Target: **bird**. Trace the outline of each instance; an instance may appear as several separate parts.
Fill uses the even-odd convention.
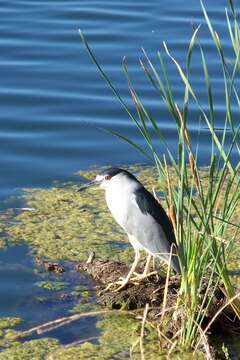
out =
[[[148,277],[148,273],[151,257],[158,257],[162,260],[170,265],[176,273],[180,273],[180,268],[179,259],[177,253],[177,245],[172,224],[164,209],[156,199],[133,174],[124,169],[120,168],[111,167],[96,175],[96,178],[80,187],[78,191],[82,191],[90,187],[95,186],[105,190],[105,196],[107,205],[113,217],[116,221],[123,229],[127,233],[129,241],[133,248],[135,253],[135,257],[132,265],[126,277],[121,279],[117,282],[119,286],[115,291],[123,289],[131,280],[132,275],[136,274],[134,278],[142,279]],[[148,255],[146,265],[142,274],[137,274],[135,272],[140,259],[140,250],[144,250]]]

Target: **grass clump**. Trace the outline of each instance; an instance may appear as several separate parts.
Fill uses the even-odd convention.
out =
[[[198,38],[200,26],[194,30],[189,43],[185,66],[180,65],[171,53],[164,42],[164,51],[157,54],[158,66],[155,66],[144,50],[140,63],[144,73],[152,86],[163,100],[167,107],[178,134],[177,151],[172,150],[163,135],[160,122],[153,117],[150,110],[145,106],[133,85],[129,74],[126,59],[123,63],[123,69],[127,80],[130,93],[136,111],[131,111],[121,96],[97,61],[82,33],[80,33],[83,42],[92,60],[135,125],[146,143],[148,150],[121,134],[111,132],[115,135],[125,140],[155,165],[160,184],[163,178],[167,183],[166,200],[169,215],[172,221],[178,245],[181,270],[181,284],[175,311],[181,324],[179,333],[174,336],[179,347],[186,349],[198,349],[200,342],[204,344],[206,352],[210,355],[203,323],[211,304],[215,289],[221,284],[222,290],[226,295],[236,315],[240,320],[240,301],[233,286],[227,269],[228,259],[239,233],[239,221],[236,217],[236,210],[239,204],[240,192],[240,179],[239,175],[240,163],[238,159],[240,154],[239,139],[240,125],[235,121],[232,109],[233,105],[240,106],[239,88],[235,85],[239,75],[240,43],[239,38],[240,31],[236,13],[232,1],[228,1],[230,10],[226,10],[226,25],[232,46],[232,62],[228,64],[219,34],[215,31],[204,6],[201,2],[204,19],[213,41],[219,61],[225,95],[225,111],[222,131],[218,132],[216,126],[217,115],[215,109],[213,88],[208,68],[206,54]],[[192,103],[198,109],[199,127],[207,128],[211,144],[207,172],[207,181],[203,182],[198,163],[199,147],[192,141],[189,129]],[[206,89],[207,107],[203,105],[191,80],[193,75],[191,66],[194,50],[198,54],[202,69],[202,78]],[[174,90],[166,66],[166,61],[171,61],[184,88],[182,104],[178,104],[174,97]],[[208,278],[208,286],[205,293],[201,295],[202,283]],[[165,147],[165,156],[160,155],[158,144]],[[170,164],[172,174],[168,172]]]

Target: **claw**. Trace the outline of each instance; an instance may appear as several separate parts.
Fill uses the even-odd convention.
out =
[[[133,272],[134,275],[137,276],[137,277],[143,275],[137,272]]]
[[[129,279],[125,278],[121,278],[123,279],[117,282],[117,284],[121,285],[112,291],[114,292],[117,292],[121,290],[129,283]]]
[[[117,285],[121,285],[119,286],[111,292],[117,292],[124,288],[130,281],[128,278],[125,278],[121,277],[118,281],[114,282],[111,283],[107,285],[107,287],[99,292],[99,295],[101,295],[101,294],[106,292],[113,287],[115,287]]]
[[[145,279],[146,279],[151,276],[154,275],[158,274],[157,273],[157,271],[154,271],[146,274],[144,273],[142,274],[134,273],[136,276],[132,278],[131,277],[131,281],[135,281],[140,282]]]
[[[107,285],[107,287],[102,290],[98,293],[99,296],[106,292],[117,283],[111,283]]]

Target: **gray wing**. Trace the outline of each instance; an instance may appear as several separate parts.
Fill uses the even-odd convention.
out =
[[[129,234],[131,234],[146,250],[155,255],[158,255],[165,260],[168,261],[170,250],[171,252],[171,245],[176,243],[172,225],[165,211],[152,195],[144,188],[140,188],[139,190],[135,191],[130,202],[126,218],[124,222],[124,226]],[[171,265],[178,273],[180,270],[177,256],[173,256],[171,260]]]

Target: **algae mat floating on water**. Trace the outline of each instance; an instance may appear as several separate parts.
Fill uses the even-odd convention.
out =
[[[139,338],[141,330],[141,323],[133,318],[120,315],[111,315],[98,322],[97,327],[102,330],[97,344],[86,342],[82,344],[73,344],[61,346],[57,340],[49,338],[27,341],[23,343],[17,342],[8,344],[9,348],[0,353],[0,360],[73,360],[84,360],[88,359],[97,360],[107,360],[114,359],[125,360],[130,358],[133,360],[139,360],[141,356],[139,345]],[[144,339],[144,354],[146,359],[151,360],[161,359],[163,360],[167,359],[166,354],[160,355],[159,340],[156,331],[152,331],[151,325],[146,325]],[[204,360],[203,354],[179,354],[180,353],[171,355],[172,360]]]
[[[18,343],[10,347],[4,351],[0,353],[0,360],[39,360],[46,359],[46,356],[53,351],[59,347],[59,344],[57,340],[53,339],[49,339],[45,338],[45,339],[36,340],[32,340],[24,343]]]

